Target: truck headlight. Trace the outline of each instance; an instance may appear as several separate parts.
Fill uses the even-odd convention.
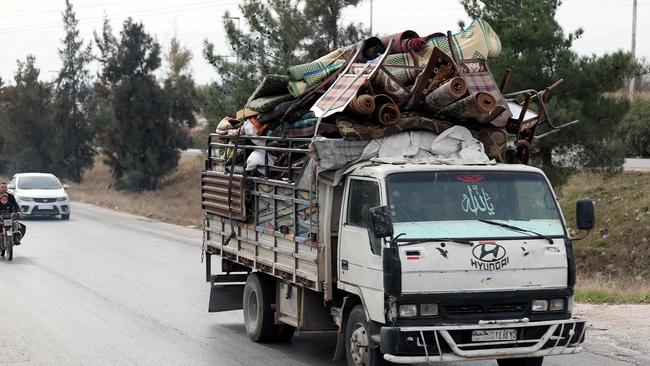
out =
[[[410,305],[400,305],[399,308],[399,316],[402,317],[413,317],[417,316],[417,307],[416,305],[412,305],[408,304]]]
[[[420,307],[420,314],[423,316],[437,316],[438,314],[438,304],[436,303],[431,303],[429,304],[421,304]]]
[[[550,300],[549,310],[552,311],[560,311],[564,310],[565,306],[565,299],[563,298],[559,298],[561,299],[554,299]]]
[[[535,312],[539,312],[548,311],[549,307],[549,301],[547,300],[533,300],[532,303],[532,311]]]

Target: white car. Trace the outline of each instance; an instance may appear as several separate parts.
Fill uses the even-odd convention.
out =
[[[52,174],[42,173],[20,173],[13,176],[11,181],[8,186],[9,192],[13,194],[24,215],[35,216],[60,216],[64,220],[70,219],[70,200],[65,190],[68,186],[62,185],[58,178]]]

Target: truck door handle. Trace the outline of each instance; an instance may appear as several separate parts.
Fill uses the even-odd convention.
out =
[[[344,259],[342,259],[341,262],[341,268],[344,270],[348,270],[348,261]]]

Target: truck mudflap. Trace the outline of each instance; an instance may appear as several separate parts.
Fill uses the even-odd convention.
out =
[[[579,353],[584,339],[586,326],[584,320],[571,319],[552,321],[530,322],[525,318],[516,320],[486,321],[471,325],[412,326],[404,327],[381,327],[380,348],[385,360],[398,364],[425,363],[530,357],[535,357]]]

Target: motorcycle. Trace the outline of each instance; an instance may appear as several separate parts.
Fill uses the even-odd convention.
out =
[[[1,234],[0,247],[0,256],[4,257],[6,253],[7,260],[11,261],[13,258],[13,248],[15,243],[14,232],[14,223],[16,219],[16,214],[2,214],[0,217],[1,220],[0,225]]]

